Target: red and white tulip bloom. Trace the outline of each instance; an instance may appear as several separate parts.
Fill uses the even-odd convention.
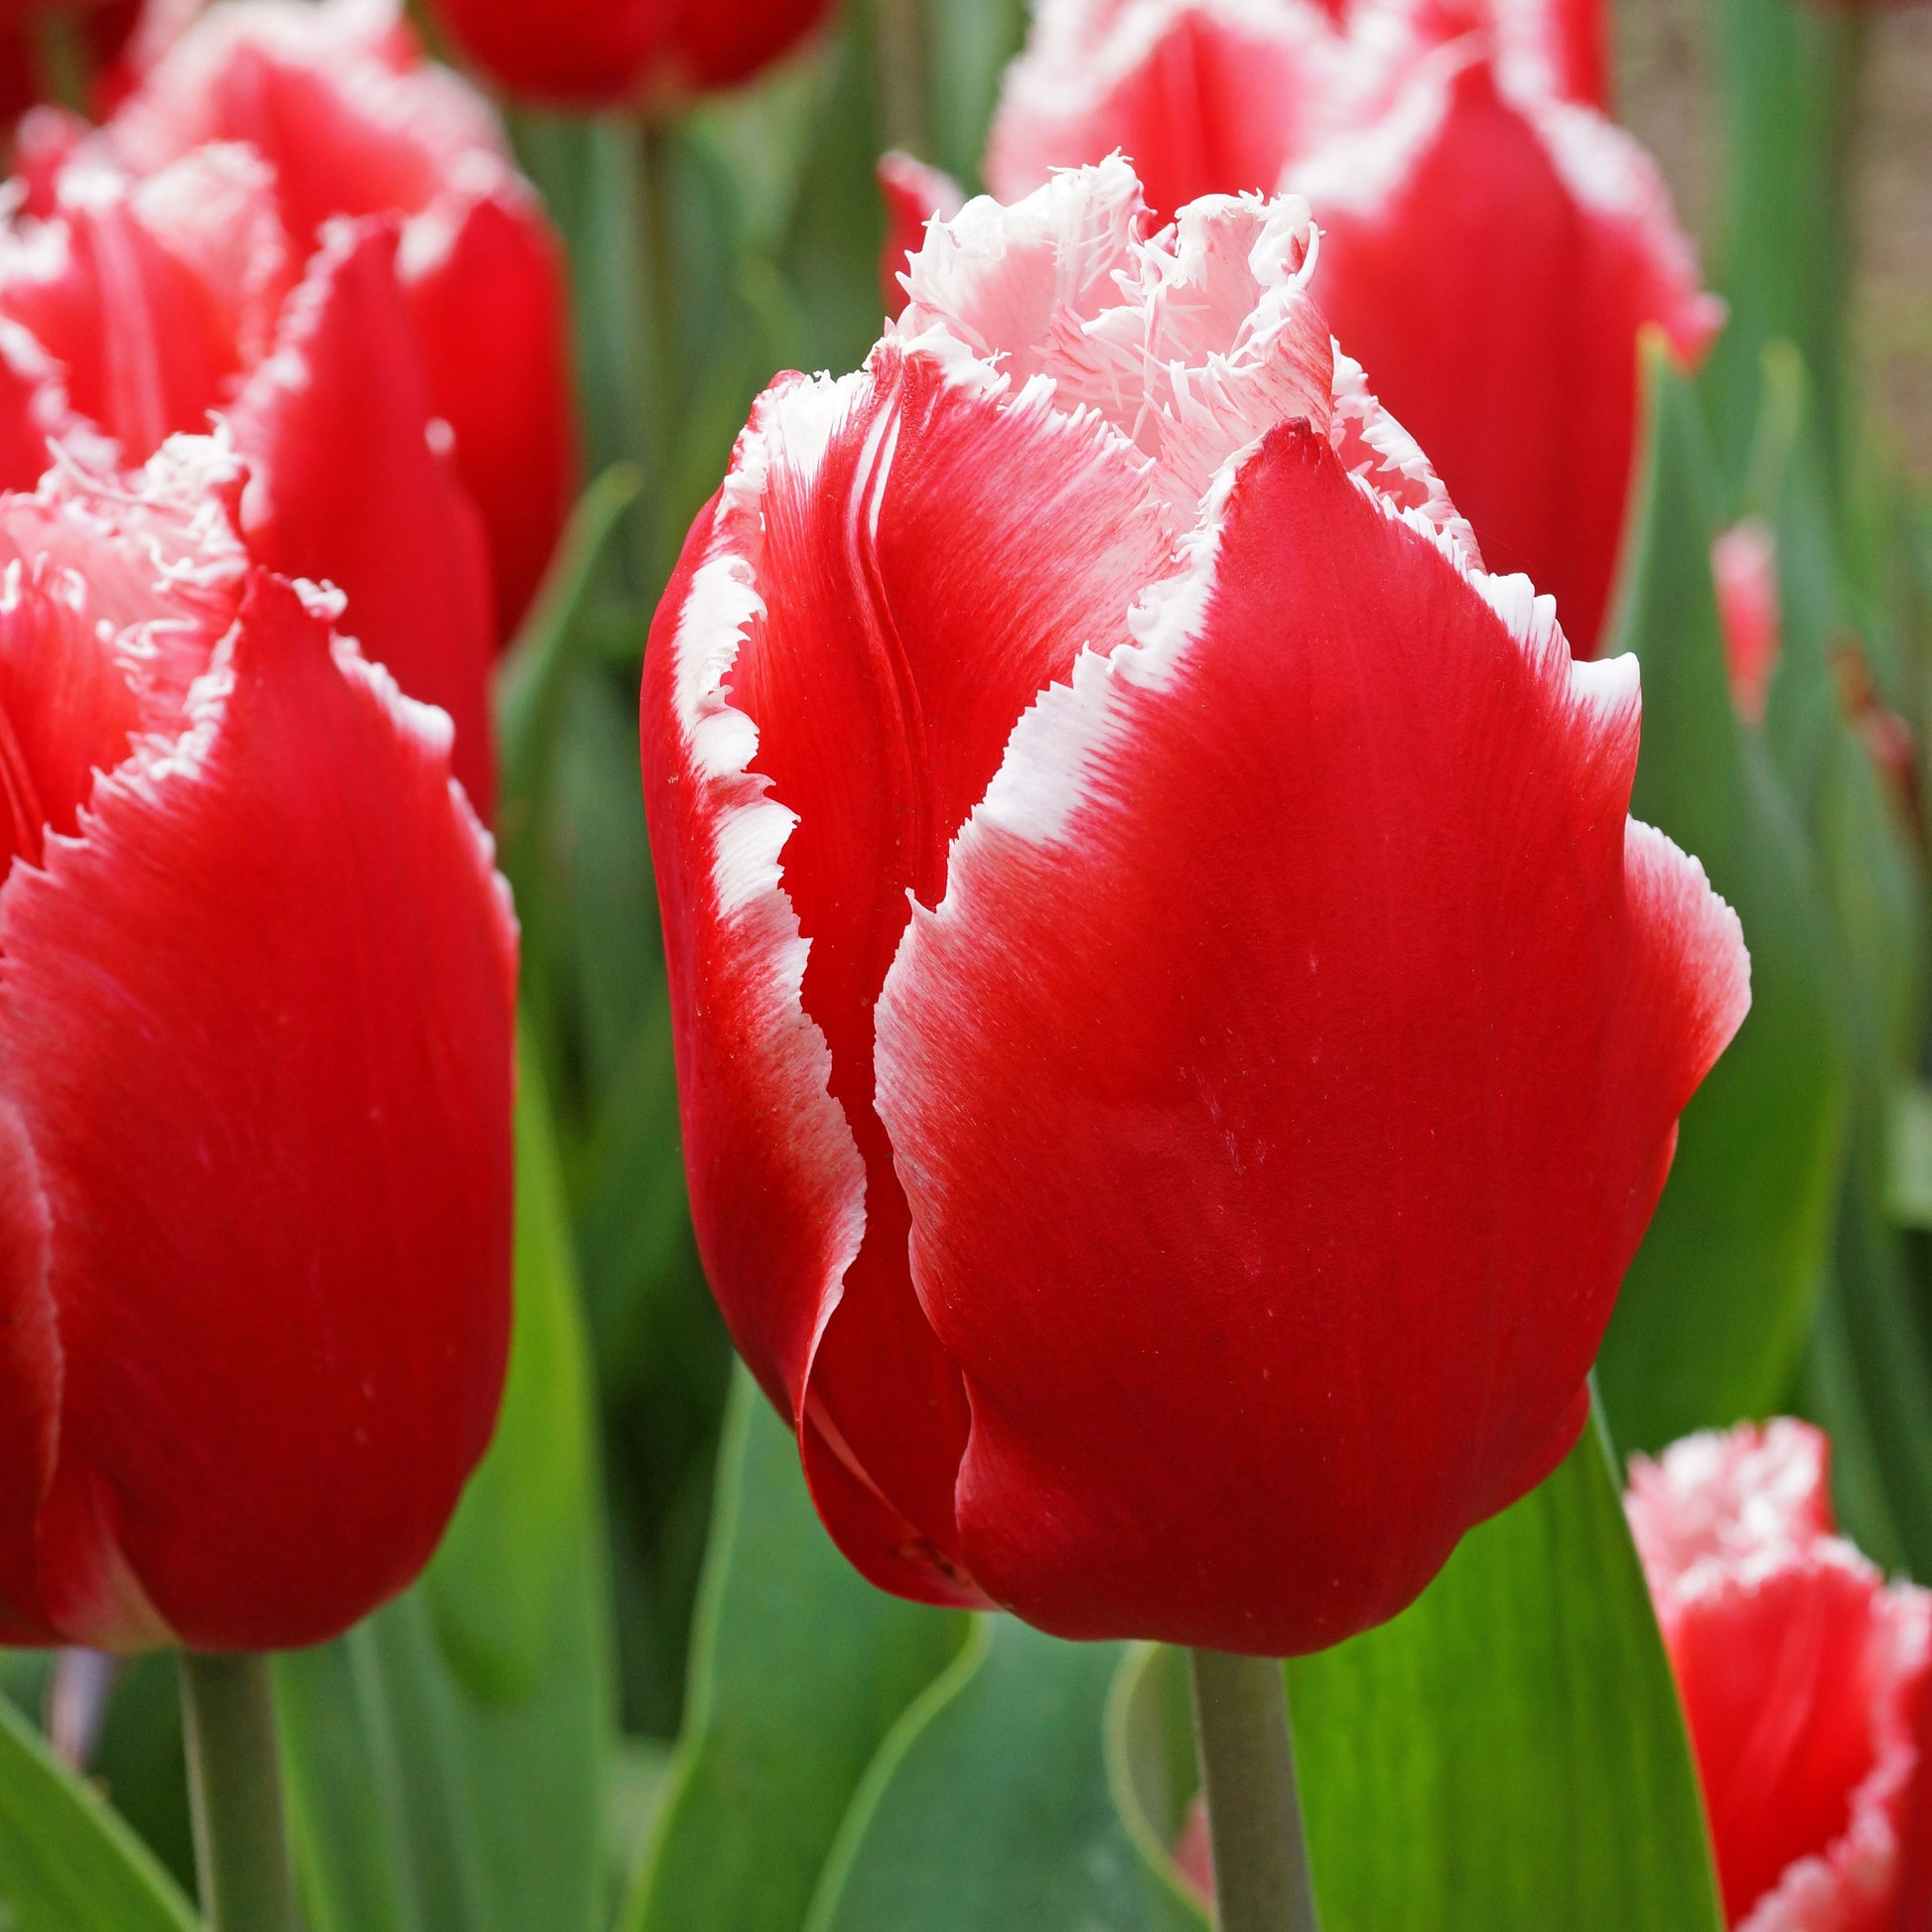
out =
[[[641,698],[644,772],[671,976],[687,1167],[704,1262],[742,1352],[796,1429],[817,1507],[845,1552],[876,1583],[927,1600],[996,1602],[1070,1638],[1133,1634],[1257,1653],[1307,1652],[1394,1614],[1426,1585],[1465,1530],[1538,1483],[1578,1438],[1589,1362],[1671,1161],[1678,1114],[1747,1008],[1747,962],[1736,923],[1691,860],[1625,814],[1639,736],[1636,664],[1576,665],[1549,605],[1524,579],[1491,577],[1425,458],[1329,340],[1306,205],[1208,199],[1154,235],[1129,168],[1069,172],[1013,208],[982,199],[931,231],[910,270],[911,305],[856,375],[783,379],[759,401],[722,489],[695,525],[652,631]]]
[[[1158,210],[1199,195],[1284,187],[1309,199],[1321,229],[1323,308],[1378,394],[1424,446],[1494,565],[1525,572],[1550,595],[1580,655],[1597,650],[1625,513],[1636,428],[1639,330],[1656,324],[1682,357],[1696,359],[1723,318],[1705,294],[1660,174],[1639,145],[1596,110],[1602,58],[1589,52],[1592,11],[1512,0],[1362,0],[1338,28],[1308,0],[1045,0],[1027,51],[1010,70],[984,164],[993,191],[1011,201],[1040,185],[1056,167],[1093,163],[1118,150],[1139,167]]]
[[[493,1427],[509,1340],[512,1036],[517,948],[506,889],[450,768],[451,727],[331,630],[340,599],[299,590],[251,561],[236,527],[243,476],[229,453],[204,439],[176,440],[140,476],[106,483],[60,466],[36,493],[0,495],[0,1643],[268,1650],[329,1639],[410,1583],[430,1557]]]
[[[1932,1915],[1932,1593],[1906,1584],[1887,1585],[1876,1568],[1834,1532],[1825,1437],[1803,1423],[1784,1420],[1680,1441],[1655,1461],[1635,1458],[1627,1506],[1687,1713],[1702,1776],[1728,1922],[1738,1932],[1907,1932]]]

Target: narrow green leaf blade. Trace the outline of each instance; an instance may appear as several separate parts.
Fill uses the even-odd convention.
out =
[[[8,1932],[192,1932],[199,1921],[182,1894],[139,1841],[93,1792],[57,1763],[28,1725],[0,1702],[0,1925]]]
[[[1752,964],[1752,1007],[1740,1031],[1684,1113],[1675,1164],[1649,1232],[1628,1276],[1598,1363],[1603,1396],[1620,1443],[1653,1449],[1691,1430],[1776,1409],[1788,1390],[1825,1270],[1844,1144],[1848,1076],[1828,995],[1822,912],[1797,813],[1760,740],[1735,719],[1729,696],[1708,551],[1715,529],[1711,455],[1693,392],[1657,341],[1646,345],[1650,446],[1614,645],[1638,653],[1643,675],[1643,741],[1631,810],[1697,856],[1741,918]]]
[[[1065,1644],[1001,1615],[982,1620],[971,1647],[890,1738],[851,1813],[806,1927],[811,1932],[1005,1932],[1021,1926],[1067,1932],[1203,1932],[1205,1918],[1134,1841],[1107,1764],[1107,1715],[1117,1676],[1130,1653],[1124,1644]]]
[[[1393,1622],[1326,1653],[1290,1664],[1291,1704],[1324,1931],[1538,1932],[1722,1932],[1723,1923],[1688,1737],[1602,1436],[1592,1428],[1554,1476],[1510,1511],[1471,1532],[1424,1597]]]
[[[624,1922],[634,1932],[797,1932],[851,1798],[893,1723],[952,1661],[965,1635],[965,1617],[904,1602],[872,1588],[847,1564],[820,1526],[805,1487],[793,1439],[740,1368],[728,1412],[711,1547],[701,1594],[687,1725],[670,1790]]]
[[[603,1822],[612,1746],[607,1588],[589,1380],[570,1244],[540,1070],[526,1053],[517,1106],[516,1338],[499,1431],[430,1571],[418,1586],[338,1643],[278,1660],[278,1701],[296,1851],[313,1932],[595,1932],[607,1908]]]

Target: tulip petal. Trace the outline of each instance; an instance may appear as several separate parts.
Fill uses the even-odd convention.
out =
[[[513,923],[484,839],[448,778],[448,727],[331,635],[284,583],[258,574],[233,631],[190,702],[195,727],[175,745],[150,744],[96,786],[77,839],[50,839],[43,870],[17,866],[0,896],[0,1098],[13,1107],[37,1158],[53,1226],[50,1281],[64,1362],[59,1470],[42,1523],[37,1606],[69,1642],[147,1642],[159,1624],[201,1649],[270,1649],[324,1640],[409,1581],[427,1558],[493,1425],[508,1331]]]
[[[1323,11],[1295,0],[1060,0],[1039,6],[1029,48],[1009,69],[988,145],[984,176],[1001,201],[1015,202],[1047,181],[1054,170],[1120,152],[1133,164],[1161,220],[1202,196],[1272,191],[1289,159],[1306,144],[1333,68],[1333,37]]]
[[[14,1557],[33,1548],[34,1525],[53,1477],[57,1457],[62,1365],[58,1328],[49,1285],[50,1219],[34,1154],[15,1109],[0,1102],[0,1643],[52,1645],[59,1637],[38,1609],[33,1576],[15,1574]]]
[[[935,903],[943,890],[948,843],[996,769],[1015,720],[1091,638],[1117,635],[1136,588],[1167,565],[1172,530],[1134,451],[1095,417],[1059,414],[1048,384],[1010,389],[986,364],[887,344],[864,374],[837,385],[794,379],[761,399],[709,532],[660,621],[643,714],[656,851],[684,852],[665,815],[708,791],[718,820],[706,843],[722,854],[756,846],[758,918],[733,934],[720,889],[664,882],[676,1012],[700,990],[711,1012],[679,1035],[696,1220],[713,1286],[759,1377],[799,1421],[820,1509],[862,1570],[923,1562],[937,1593],[959,1593],[951,1502],[966,1419],[956,1374],[934,1343],[906,1276],[906,1209],[872,1102],[872,1007],[907,916],[908,894]],[[759,1240],[812,1265],[775,1267],[750,1251],[744,1173],[772,1135],[746,1035],[776,1028],[786,1054],[787,1131],[789,1171],[812,1179],[764,1183],[776,1210]],[[851,1154],[865,1162],[864,1220],[792,1220],[806,1199],[844,1198]],[[723,748],[708,777],[694,748],[705,725]],[[843,1136],[831,1136],[826,1094],[839,1106]],[[782,846],[782,879],[763,868]],[[718,955],[761,946],[757,961]]]
[[[914,914],[878,1007],[879,1101],[913,1217],[912,1277],[931,1324],[965,1376],[973,1427],[957,1494],[963,1557],[982,1587],[1032,1621],[1070,1637],[1132,1634],[1279,1656],[1325,1646],[1396,1612],[1430,1580],[1464,1528],[1517,1495],[1573,1431],[1589,1359],[1666,1173],[1679,1112],[1747,1006],[1747,965],[1735,923],[1693,863],[1625,819],[1638,728],[1634,665],[1575,668],[1548,607],[1521,581],[1479,577],[1428,520],[1352,481],[1315,428],[1289,422],[1219,481],[1187,571],[1149,595],[1133,621],[1140,643],[1082,663],[1024,720],[984,802],[955,843],[943,904]]]
[[[530,190],[507,175],[490,193],[474,199],[447,197],[407,224],[398,264],[430,384],[432,408],[455,433],[455,464],[489,530],[498,634],[512,634],[532,601],[569,512],[577,469],[567,319],[566,265],[557,239]]]
[[[489,814],[494,800],[494,750],[487,686],[494,645],[487,553],[480,517],[456,477],[446,450],[432,448],[429,387],[396,273],[394,222],[374,217],[333,225],[285,313],[276,353],[254,373],[230,414],[236,445],[254,470],[242,502],[243,534],[255,560],[288,577],[332,581],[348,599],[342,628],[388,668],[410,696],[448,711],[456,727],[456,770],[481,813]]]
[[[1364,366],[1375,391],[1428,452],[1495,570],[1527,572],[1551,596],[1577,651],[1589,656],[1598,644],[1630,481],[1637,403],[1636,336],[1644,323],[1659,322],[1687,359],[1701,353],[1723,313],[1698,287],[1695,263],[1655,165],[1629,135],[1584,107],[1515,95],[1476,46],[1464,42],[1422,64],[1379,121],[1337,140],[1289,172],[1287,185],[1310,200],[1322,228],[1318,296],[1339,344]]]

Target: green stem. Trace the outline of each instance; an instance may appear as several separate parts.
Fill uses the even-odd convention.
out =
[[[873,0],[875,66],[882,130],[888,145],[923,157],[929,156],[925,0]]]
[[[208,1932],[293,1932],[292,1893],[268,1660],[252,1654],[209,1655],[183,1651],[181,1665],[190,1790],[202,1899]]]
[[[1189,1653],[1197,1741],[1213,1859],[1217,1919],[1221,1932],[1319,1932],[1297,1784],[1283,1669],[1279,1662],[1196,1649]]]

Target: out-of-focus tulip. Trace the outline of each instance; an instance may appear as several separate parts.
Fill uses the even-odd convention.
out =
[[[581,108],[737,84],[789,51],[829,14],[833,0],[432,0],[432,10],[454,42],[476,65],[515,95]]]
[[[1833,1529],[1825,1438],[1805,1424],[1782,1421],[1686,1439],[1654,1462],[1636,1457],[1627,1506],[1687,1713],[1706,1794],[1728,1923],[1742,1932],[1902,1932],[1926,1921],[1900,1916],[1901,1879],[1924,1855],[1926,1699],[1932,1664],[1932,1594],[1908,1585],[1891,1585]]]
[[[1479,39],[1450,46],[1419,66],[1379,117],[1291,169],[1291,182],[1311,200],[1322,227],[1323,297],[1338,337],[1363,363],[1385,401],[1425,446],[1495,567],[1526,572],[1555,598],[1567,632],[1584,655],[1598,648],[1629,493],[1638,400],[1637,336],[1646,325],[1661,326],[1678,355],[1695,359],[1722,322],[1722,306],[1700,291],[1693,257],[1654,163],[1628,135],[1588,109],[1515,90]]]
[[[1625,815],[1639,733],[1635,660],[1579,666],[1527,581],[1489,577],[1424,457],[1330,344],[1305,205],[1212,199],[1152,239],[1131,169],[1069,172],[1015,208],[974,201],[910,264],[911,305],[855,376],[783,380],[759,402],[722,490],[690,535],[645,656],[642,755],[670,967],[687,1169],[708,1273],[746,1358],[796,1426],[813,1494],[835,1538],[869,1578],[910,1596],[997,1602],[1072,1638],[1128,1633],[1270,1655],[1319,1648],[1396,1612],[1425,1586],[1465,1530],[1536,1484],[1572,1447],[1587,1415],[1586,1371],[1670,1164],[1677,1115],[1746,1010],[1748,968],[1736,924],[1691,860]]]
[[[1363,364],[1376,391],[1425,448],[1496,567],[1524,571],[1556,600],[1567,632],[1583,655],[1597,648],[1625,512],[1636,419],[1638,330],[1658,323],[1685,358],[1700,354],[1723,313],[1699,288],[1694,261],[1655,166],[1631,138],[1564,92],[1587,97],[1587,12],[1466,0],[1366,0],[1339,34],[1305,0],[1054,0],[1040,10],[1029,50],[1011,70],[988,149],[986,177],[1009,200],[1037,186],[1054,167],[1094,162],[1117,148],[1141,167],[1158,210],[1199,194],[1282,184],[1310,199],[1323,231],[1323,302],[1338,337]]]
[[[1008,69],[985,160],[984,177],[995,194],[1010,203],[1036,189],[1059,167],[1096,163],[1118,150],[1136,167],[1150,206],[1164,218],[1199,196],[1275,190],[1289,161],[1311,145],[1332,109],[1341,46],[1328,15],[1311,0],[1046,0],[1036,9],[1028,48]]]
[[[77,417],[112,437],[124,462],[143,462],[171,435],[206,426],[210,408],[228,412],[252,472],[243,531],[258,560],[284,574],[334,582],[351,598],[344,627],[414,696],[446,708],[458,726],[456,769],[481,811],[490,812],[495,784],[487,690],[494,638],[488,554],[477,509],[465,492],[434,410],[422,350],[398,274],[394,216],[329,229],[304,278],[275,207],[275,175],[253,147],[228,142],[198,148],[138,183],[88,152],[61,172],[55,216],[0,233],[0,315],[52,353],[65,389],[30,395],[15,486],[32,482],[46,465],[24,460],[38,421]]]
[[[175,1641],[210,1650],[291,1647],[329,1638],[409,1583],[429,1556],[492,1429],[508,1343],[514,925],[485,839],[449,777],[450,727],[331,632],[328,609],[250,561],[232,525],[241,474],[216,444],[184,438],[136,477],[95,484],[65,465],[35,494],[0,497],[0,769],[6,805],[0,947],[0,1640],[134,1649]]]
[[[1769,685],[1776,666],[1780,640],[1780,603],[1773,532],[1761,518],[1747,518],[1720,534],[1712,545],[1712,565],[1732,701],[1740,717],[1753,724],[1763,723]]]
[[[252,556],[283,576],[330,581],[347,596],[343,627],[391,672],[409,695],[448,711],[456,727],[455,769],[481,812],[489,813],[494,793],[489,678],[492,658],[487,554],[482,518],[459,483],[448,451],[426,435],[428,393],[396,270],[394,222],[371,218],[331,226],[297,296],[286,306],[276,352],[256,369],[229,414],[236,444],[253,472],[241,505],[241,526]]]
[[[952,219],[964,207],[965,195],[951,177],[905,153],[895,151],[883,156],[878,165],[878,179],[887,213],[887,237],[883,247],[880,266],[882,292],[888,316],[897,316],[904,306],[905,296],[901,280],[911,256],[922,246],[927,224],[932,218]]]
[[[454,430],[456,467],[483,512],[491,541],[499,630],[509,635],[527,609],[567,515],[576,474],[565,274],[561,248],[530,186],[516,172],[494,110],[457,74],[428,62],[392,0],[221,0],[177,40],[105,130],[108,148],[123,167],[145,178],[216,143],[244,143],[269,163],[277,208],[299,263],[331,217],[396,214],[405,220],[399,263],[428,371],[432,407]]]
[[[48,95],[56,63],[54,48],[66,37],[74,69],[72,80],[93,83],[96,90],[111,96],[117,80],[121,59],[143,16],[143,0],[0,0],[0,121],[9,127],[19,116]]]

